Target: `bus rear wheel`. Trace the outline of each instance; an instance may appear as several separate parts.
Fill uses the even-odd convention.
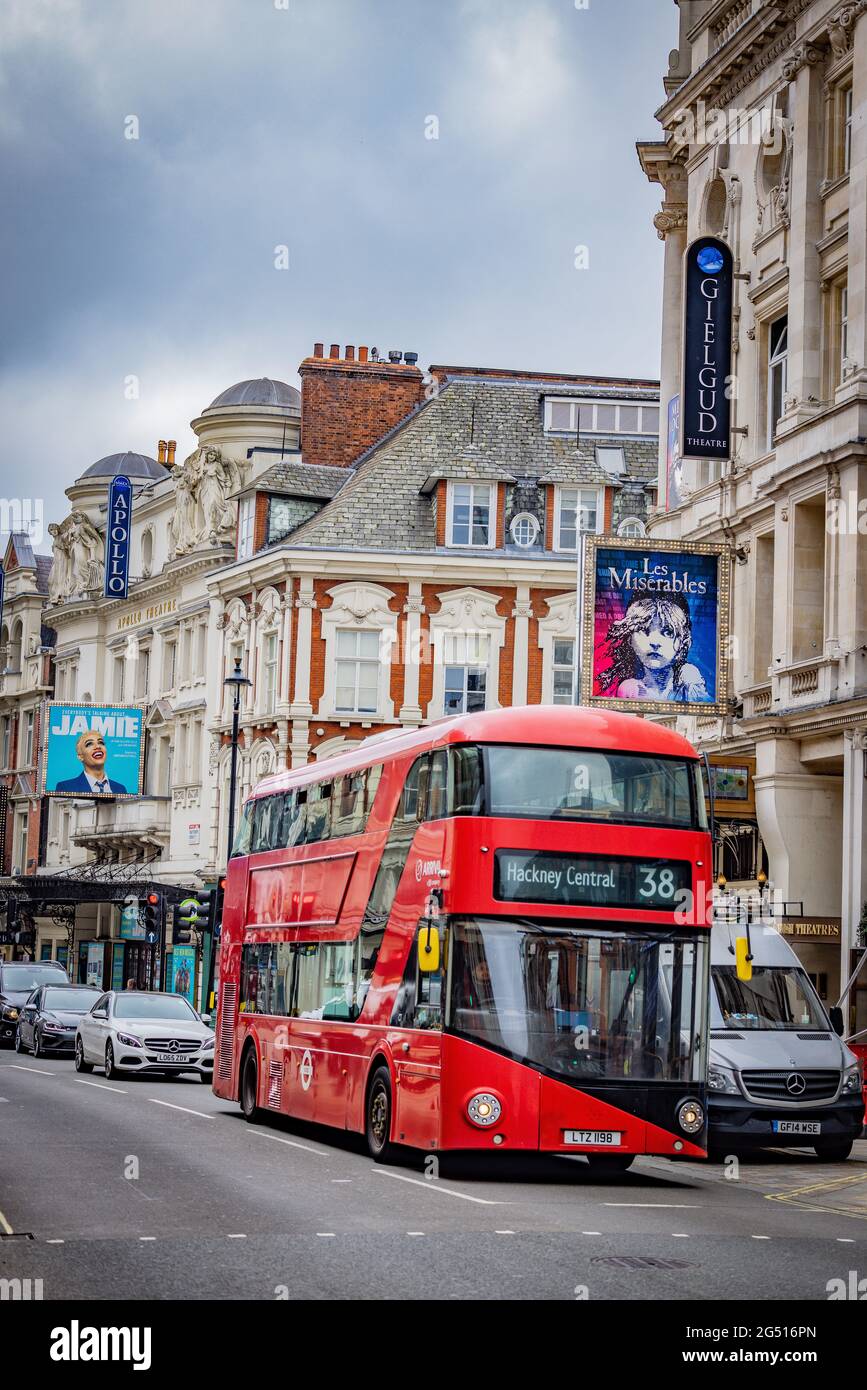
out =
[[[616,1175],[627,1171],[634,1161],[635,1155],[629,1154],[606,1154],[602,1155],[587,1155],[589,1165],[593,1173],[600,1175]]]
[[[258,1106],[258,1070],[255,1052],[251,1047],[245,1056],[242,1066],[240,1089],[240,1106],[245,1119],[250,1123],[254,1124],[260,1122],[261,1112]]]
[[[393,1150],[390,1140],[392,1113],[392,1097],[390,1075],[387,1066],[380,1066],[375,1071],[368,1091],[365,1134],[369,1153],[375,1162],[384,1163],[390,1160]]]

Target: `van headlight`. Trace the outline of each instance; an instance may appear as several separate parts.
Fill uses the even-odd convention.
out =
[[[467,1106],[467,1115],[471,1122],[480,1127],[488,1127],[496,1123],[500,1117],[502,1109],[500,1102],[495,1096],[489,1093],[479,1093],[472,1097]]]
[[[846,1069],[844,1073],[842,1085],[842,1093],[846,1094],[857,1093],[861,1091],[862,1087],[862,1079],[860,1067],[858,1064]]]
[[[740,1094],[734,1071],[722,1067],[712,1066],[708,1069],[707,1081],[708,1089],[717,1093]]]
[[[680,1103],[677,1109],[677,1121],[680,1128],[685,1134],[692,1135],[697,1133],[703,1128],[705,1120],[703,1106],[696,1100],[688,1099]]]

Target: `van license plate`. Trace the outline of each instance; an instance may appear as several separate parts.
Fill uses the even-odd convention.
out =
[[[817,1122],[812,1122],[781,1120],[773,1120],[772,1125],[773,1133],[786,1134],[794,1134],[817,1135],[821,1133],[821,1124]]]
[[[564,1143],[568,1145],[575,1145],[589,1147],[609,1147],[620,1146],[622,1139],[622,1132],[614,1131],[572,1130],[564,1130]]]

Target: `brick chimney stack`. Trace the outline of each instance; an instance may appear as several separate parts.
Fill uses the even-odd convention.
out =
[[[175,467],[176,440],[167,440],[167,449],[166,466],[170,469]]]
[[[298,368],[302,383],[301,449],[305,463],[346,467],[408,415],[424,398],[423,374],[413,362],[380,360],[376,350],[347,344],[341,356],[340,344],[332,344],[328,356],[324,356],[324,344],[316,342],[312,356],[305,358]]]

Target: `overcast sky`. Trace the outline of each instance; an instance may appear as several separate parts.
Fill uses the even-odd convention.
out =
[[[658,376],[662,251],[651,221],[661,196],[640,174],[633,142],[652,136],[677,18],[672,0],[4,0],[0,20],[0,152],[3,182],[0,395],[3,497],[41,495],[47,523],[68,510],[62,490],[96,458],[127,448],[154,455],[158,438],[176,437],[181,458],[194,446],[189,420],[236,380],[268,374],[297,384],[296,367],[317,340],[417,350],[422,367],[434,362],[610,374]],[[575,248],[588,247],[589,269],[575,269]],[[275,267],[282,246],[288,247],[288,270]]]

